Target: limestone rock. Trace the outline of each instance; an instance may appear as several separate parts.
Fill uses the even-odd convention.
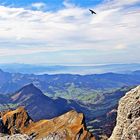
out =
[[[36,140],[95,140],[95,139],[91,133],[86,130],[84,119],[84,115],[81,113],[77,113],[77,112],[73,110],[66,113],[65,114],[50,120],[41,120],[37,122],[33,122],[33,121],[23,107],[19,107],[18,109],[1,113],[1,119],[3,123],[3,125],[6,129],[5,134],[10,134],[7,136],[0,137],[0,140],[19,140],[17,139],[26,140],[31,140],[29,139]]]
[[[30,125],[26,130],[25,128],[25,133],[29,135],[34,134],[35,134],[37,139],[39,139],[43,138],[47,140],[80,140],[84,140],[88,139],[91,140],[95,140],[92,134],[87,131],[84,122],[84,115],[81,113],[77,113],[77,112],[72,110],[72,111],[69,112],[65,114],[50,120],[42,120],[40,121]]]
[[[126,94],[120,101],[119,104],[117,115],[117,123],[109,140],[140,140],[140,86],[139,86],[134,89],[133,89],[127,93]]]
[[[11,135],[12,134],[20,133],[23,129],[29,126],[29,124],[33,122],[29,115],[28,114],[24,109],[23,107],[19,107],[19,108],[13,111],[9,111],[2,116],[2,120],[5,127],[6,127],[6,132],[4,133],[7,133]]]

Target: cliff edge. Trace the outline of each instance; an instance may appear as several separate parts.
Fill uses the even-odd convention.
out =
[[[117,122],[112,134],[109,140],[140,140],[140,86],[139,86],[126,93],[126,95],[119,101],[119,105],[117,113]]]

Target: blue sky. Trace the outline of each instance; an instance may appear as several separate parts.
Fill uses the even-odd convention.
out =
[[[19,63],[42,64],[60,64],[72,65],[77,64],[82,65],[91,64],[124,63],[135,63],[139,62],[140,58],[139,51],[140,53],[140,40],[139,42],[140,34],[140,0],[68,0],[21,0],[0,0],[0,63]],[[94,9],[97,13],[97,15],[93,15],[89,12],[88,8]]]
[[[63,8],[64,6],[63,4],[64,0],[3,0],[5,1],[1,0],[0,0],[0,4],[1,3],[6,6],[8,5],[12,5],[16,7],[27,7],[33,3],[44,3],[50,6],[51,8],[48,9],[51,9],[52,7],[52,10],[54,10],[53,8],[58,9],[59,8]],[[103,0],[69,0],[70,3],[74,3],[75,5],[83,7],[94,6],[101,3]]]

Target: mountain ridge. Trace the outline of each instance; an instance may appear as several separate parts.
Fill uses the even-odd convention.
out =
[[[50,120],[41,120],[37,122],[32,121],[32,120],[26,111],[23,107],[20,107],[15,110],[5,111],[3,114],[1,111],[1,122],[3,122],[3,125],[0,124],[1,129],[3,127],[7,128],[4,130],[6,131],[0,131],[0,133],[4,133],[6,136],[6,134],[13,135],[13,139],[14,137],[15,134],[15,139],[16,140],[17,136],[16,134],[23,134],[18,136],[22,138],[23,136],[25,137],[25,134],[30,137],[31,140],[36,139],[34,140],[48,139],[52,139],[63,140],[67,139],[71,140],[76,139],[84,140],[86,139],[95,140],[94,136],[89,132],[87,130],[85,126],[84,117],[85,116],[81,113],[77,113],[76,111],[72,110],[62,115]],[[23,138],[25,140],[30,140],[27,138]]]
[[[140,74],[137,73],[125,74],[107,73],[103,74],[83,75],[60,74],[54,75],[50,75],[46,74],[42,75],[26,74],[16,73],[9,73],[2,71],[0,74],[1,79],[0,80],[0,94],[9,94],[13,93],[25,85],[32,83],[42,91],[49,96],[56,97],[64,97],[68,99],[76,99],[79,95],[79,100],[83,98],[86,98],[86,93],[91,95],[91,93],[95,92],[101,92],[110,90],[120,88],[124,86],[136,86],[140,84]],[[72,94],[73,91],[76,94]]]
[[[62,114],[72,109],[77,109],[75,110],[81,111],[82,109],[85,110],[84,107],[82,107],[74,101],[69,100],[69,101],[65,99],[61,98],[53,99],[43,94],[43,92],[31,83],[31,84],[26,85],[10,96],[11,102],[11,103],[16,104],[18,104],[18,106],[25,106],[25,107],[29,113],[31,117],[35,120],[46,119],[50,119],[57,116]],[[47,116],[49,118],[44,118]],[[62,107],[63,105],[63,109]]]

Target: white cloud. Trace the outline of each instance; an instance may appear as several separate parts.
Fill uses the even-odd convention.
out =
[[[114,8],[127,6],[134,5],[140,2],[139,0],[104,0],[104,4],[103,7],[108,9],[109,8]],[[104,7],[104,5],[105,5],[105,6]]]
[[[0,12],[1,10],[0,19],[0,40],[6,40],[6,44],[0,42],[0,56],[13,56],[19,54],[21,55],[46,52],[55,52],[67,50],[88,50],[102,52],[114,52],[114,50],[128,49],[132,47],[140,45],[139,39],[140,35],[140,15],[139,8],[131,7],[133,8],[126,9],[122,6],[127,5],[132,5],[138,2],[138,0],[132,0],[131,2],[127,0],[122,1],[120,0],[116,0],[112,1],[109,1],[100,5],[94,8],[98,15],[91,15],[87,8],[81,8],[69,3],[65,0],[65,8],[54,12],[48,12],[27,10],[23,8],[13,8],[2,6],[0,6]],[[31,5],[39,10],[45,6],[44,3],[35,3]],[[22,46],[24,43],[24,47]],[[38,43],[35,42],[38,41]]]
[[[63,4],[66,8],[70,8],[76,6],[72,3],[70,3],[70,0],[64,0],[63,3]]]
[[[128,47],[124,44],[119,44],[114,48],[117,50],[122,50],[127,48]]]
[[[42,2],[37,2],[39,3],[32,3],[31,7],[32,7],[38,10],[41,10],[46,8],[46,4]]]

